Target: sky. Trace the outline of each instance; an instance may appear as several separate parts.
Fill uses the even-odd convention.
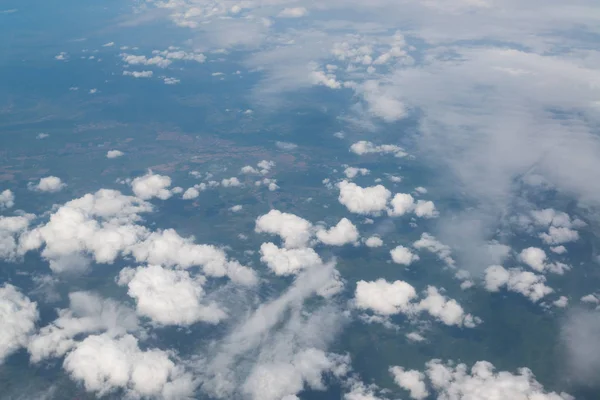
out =
[[[0,99],[0,155],[0,385],[7,398],[297,399],[590,400],[600,396],[600,257],[598,250],[600,143],[599,7],[593,1],[483,0],[161,0],[110,1],[101,3],[66,1],[61,5],[38,2],[35,9],[10,1],[0,7],[0,73],[7,78]],[[31,378],[31,384],[15,382],[20,373]]]

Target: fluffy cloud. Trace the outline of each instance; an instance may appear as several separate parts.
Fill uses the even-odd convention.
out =
[[[386,209],[387,203],[391,196],[391,192],[381,185],[363,188],[354,183],[343,180],[338,185],[340,192],[338,199],[340,203],[346,207],[351,212],[359,214],[375,215]]]
[[[131,183],[132,190],[136,196],[143,200],[148,200],[154,197],[165,200],[171,197],[171,191],[167,188],[171,185],[171,181],[170,177],[156,174],[154,174],[150,171],[145,175],[134,179]]]
[[[390,283],[383,279],[371,282],[361,281],[357,282],[355,293],[355,305],[358,309],[371,310],[382,316],[388,316],[401,313],[409,316],[413,316],[423,311],[447,325],[464,326],[470,329],[480,323],[480,319],[464,312],[463,308],[454,300],[441,295],[437,288],[429,286],[426,291],[426,296],[418,302],[412,302],[418,298],[415,288],[406,282],[398,280]]]
[[[61,180],[61,179],[55,176],[49,176],[40,179],[39,183],[35,185],[29,185],[30,189],[42,192],[48,192],[52,193],[57,192],[63,189],[66,185]]]
[[[401,216],[407,213],[412,212],[419,217],[432,218],[436,217],[438,213],[433,202],[429,201],[419,200],[415,202],[413,197],[409,194],[401,193],[397,193],[392,199],[390,203],[391,207],[388,211],[388,215],[393,216]]]
[[[87,391],[96,392],[100,397],[121,388],[132,397],[159,397],[167,399],[187,398],[193,394],[195,386],[192,376],[174,363],[167,352],[157,349],[140,350],[136,337],[127,334],[117,339],[105,334],[89,336],[80,343],[66,356],[63,366],[74,380],[81,381]]]
[[[270,212],[257,218],[255,229],[256,233],[266,233],[278,235],[283,239],[286,248],[291,248],[306,247],[312,235],[313,226],[310,222],[293,214],[288,213],[284,213],[278,210],[271,210]]]
[[[419,371],[413,370],[406,370],[398,366],[394,366],[389,369],[390,373],[391,373],[396,384],[409,392],[412,399],[421,400],[426,398],[429,394],[424,381],[425,375]]]
[[[374,143],[367,141],[359,141],[351,145],[350,150],[352,152],[359,155],[370,154],[392,154],[398,157],[405,157],[407,154],[402,147],[395,145],[383,144],[385,145],[375,145]]]
[[[392,258],[395,263],[407,266],[411,264],[415,261],[419,261],[419,256],[411,252],[409,248],[402,246],[398,246],[389,252]]]
[[[417,297],[416,289],[406,282],[398,280],[390,283],[383,279],[379,279],[376,281],[371,282],[361,281],[357,282],[355,297],[356,306],[360,309],[370,309],[381,315],[391,315],[399,313],[411,313],[411,300]]]
[[[221,185],[224,187],[236,187],[241,185],[241,183],[238,179],[237,177],[233,177],[225,179],[224,178],[221,182]]]
[[[553,292],[553,289],[545,285],[546,278],[542,275],[537,275],[531,272],[515,268],[509,269],[508,270],[498,265],[488,267],[485,271],[485,286],[488,291],[493,292],[499,291],[502,287],[506,287],[507,290],[522,294],[533,302],[537,302],[547,295]]]
[[[19,240],[28,228],[31,221],[35,216],[31,214],[20,215],[22,216],[8,217],[0,216],[0,259],[11,261],[15,261],[22,255],[19,249]]]
[[[372,248],[381,247],[383,244],[383,240],[380,238],[376,236],[371,236],[365,240],[365,245],[368,247]]]
[[[32,301],[21,293],[17,288],[12,285],[5,283],[0,289],[0,319],[2,322],[2,329],[0,329],[0,364],[2,364],[7,357],[20,348],[27,345],[29,338],[35,327],[35,323],[39,317],[36,303]]]
[[[153,75],[153,71],[123,71],[123,75],[126,76],[130,76],[136,78],[151,78]]]
[[[357,228],[351,221],[346,218],[342,218],[337,225],[327,230],[321,228],[316,231],[316,236],[318,240],[325,244],[335,246],[341,246],[350,243],[355,243],[359,238],[359,233]]]
[[[138,321],[134,311],[128,307],[112,299],[104,299],[94,293],[86,292],[74,292],[69,294],[70,308],[58,310],[58,318],[48,325],[43,327],[30,341],[27,348],[33,363],[52,357],[61,357],[73,349],[79,342],[79,338],[83,335],[88,335],[94,333],[102,333],[111,337],[116,337],[129,332],[135,332],[139,330]]]
[[[413,243],[413,247],[420,250],[423,249],[431,252],[437,255],[439,259],[443,261],[447,266],[451,267],[455,267],[455,262],[451,255],[451,251],[450,247],[444,244],[439,241],[433,236],[427,233],[423,233],[419,239]]]
[[[485,361],[478,361],[469,369],[466,364],[443,364],[441,360],[432,360],[427,363],[426,375],[438,398],[450,400],[474,399],[489,399],[542,400],[572,400],[572,397],[564,393],[546,392],[540,383],[536,381],[532,371],[527,368],[519,368],[517,375],[506,371],[496,372],[492,363]],[[420,397],[412,397],[417,399]]]
[[[127,268],[120,272],[118,284],[128,286],[128,294],[136,300],[137,311],[140,315],[145,316],[162,325],[190,325],[199,321],[215,324],[228,316],[216,303],[203,304],[202,300],[204,293],[202,286],[205,282],[205,278],[201,276],[192,278],[187,271],[168,270],[158,265],[150,265],[146,267],[139,267],[135,269]]]
[[[294,248],[290,249],[282,248],[278,248],[274,243],[263,243],[260,249],[261,257],[261,261],[265,263],[276,275],[285,275],[296,274],[304,268],[321,265],[322,261],[318,254],[311,248]]]
[[[344,173],[348,179],[351,179],[355,177],[360,174],[360,175],[364,176],[369,174],[370,172],[368,169],[364,168],[351,167],[347,167],[346,169],[345,167]]]
[[[119,150],[109,150],[106,155],[106,157],[110,159],[115,158],[117,158],[123,156],[125,153]]]
[[[564,272],[571,268],[567,265],[559,262],[551,263],[546,263],[547,257],[546,253],[542,249],[533,247],[529,247],[521,251],[519,255],[519,259],[524,263],[537,272],[542,273],[546,272],[550,272],[560,274],[564,274]]]
[[[15,197],[12,191],[8,189],[5,190],[1,192],[0,193],[0,210],[10,208],[14,206],[14,203]]]

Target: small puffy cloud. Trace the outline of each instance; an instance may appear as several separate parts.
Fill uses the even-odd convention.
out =
[[[351,179],[359,175],[359,174],[363,176],[367,175],[371,172],[368,169],[364,168],[351,167],[347,167],[346,169],[345,167],[344,174],[345,174],[347,178]]]
[[[470,314],[466,314],[461,306],[453,299],[449,299],[442,295],[437,288],[430,286],[426,290],[427,296],[418,303],[417,308],[420,311],[426,311],[432,316],[440,320],[445,324],[451,326],[463,326],[470,328],[474,327],[482,321],[478,318],[474,317]]]
[[[38,140],[44,139],[50,136],[49,134],[45,133],[38,133],[40,134],[36,135],[36,139],[40,139]]]
[[[392,259],[395,263],[407,266],[411,264],[415,261],[419,261],[419,256],[411,252],[409,248],[402,246],[398,246],[390,251],[390,256],[391,254]]]
[[[419,400],[425,399],[429,394],[424,380],[426,375],[416,370],[406,370],[398,366],[393,367],[390,367],[389,371],[393,378],[395,383],[402,388],[408,391],[412,399]]]
[[[143,200],[148,200],[154,197],[164,200],[170,198],[172,194],[170,190],[168,189],[171,184],[171,177],[155,174],[150,171],[145,175],[134,179],[131,183],[132,190],[136,196]]]
[[[230,211],[234,212],[238,212],[242,210],[243,208],[243,206],[241,205],[235,205],[230,208]]]
[[[555,300],[553,303],[556,307],[560,308],[564,308],[568,305],[569,299],[565,296],[560,296],[559,299]]]
[[[560,227],[550,226],[548,232],[540,234],[540,238],[548,245],[555,245],[577,241],[579,238],[579,233],[575,230],[570,228],[564,227]]]
[[[74,380],[82,382],[87,391],[103,396],[119,389],[124,390],[132,396],[138,398],[158,397],[163,398],[186,398],[193,395],[195,385],[192,376],[174,363],[167,352],[157,349],[141,350],[135,337],[128,334],[117,339],[105,334],[89,336],[80,343],[66,357],[63,364],[64,368]]]
[[[180,83],[180,80],[176,78],[172,77],[165,77],[163,80],[163,82],[167,85],[174,85]]]
[[[308,14],[308,10],[306,8],[302,7],[294,7],[292,8],[284,8],[278,15],[278,17],[283,18],[298,18],[306,16]]]
[[[230,178],[224,179],[221,181],[221,185],[224,187],[237,187],[241,185],[241,183],[237,177],[232,177]]]
[[[470,369],[464,364],[457,364],[453,363],[443,364],[441,360],[432,360],[427,363],[426,375],[436,393],[436,398],[451,399],[501,399],[546,400],[568,400],[573,398],[566,394],[545,391],[540,383],[536,381],[532,371],[527,368],[519,368],[517,375],[506,371],[496,372],[492,363],[485,361],[478,361]]]
[[[417,249],[422,250],[421,249],[429,251],[437,255],[438,258],[444,262],[447,266],[451,267],[455,267],[455,262],[451,255],[451,251],[450,247],[440,242],[433,236],[427,233],[423,233],[419,239],[413,243],[413,247]]]
[[[434,203],[431,201],[418,200],[415,205],[414,212],[417,217],[430,218],[434,218],[438,216],[438,212],[435,207]]]
[[[582,297],[581,297],[580,301],[585,303],[594,304],[600,304],[600,298],[597,296],[593,294],[589,294]]]
[[[531,272],[518,269],[506,269],[498,265],[488,267],[485,271],[485,286],[488,291],[492,292],[496,292],[505,287],[510,291],[520,293],[535,303],[547,295],[553,292],[553,289],[545,285],[546,278],[542,275],[537,275]]]
[[[311,248],[294,248],[292,249],[280,248],[271,242],[262,244],[260,249],[261,257],[261,261],[265,263],[275,274],[280,276],[296,274],[305,268],[323,264],[318,254]]]
[[[383,246],[383,242],[382,239],[376,236],[371,236],[365,240],[365,244],[366,246],[371,248],[375,248]]]
[[[343,180],[338,185],[340,192],[338,199],[341,204],[345,206],[350,212],[360,214],[377,214],[386,209],[387,203],[391,196],[391,192],[381,185],[363,188],[349,181]]]
[[[411,301],[418,296],[414,287],[406,282],[398,280],[390,283],[383,279],[379,279],[370,283],[362,280],[357,283],[355,294],[355,302],[357,308],[366,310],[369,309],[381,315],[391,315],[401,313],[409,313],[411,309]]]
[[[139,330],[139,326],[137,317],[132,309],[112,299],[104,299],[94,293],[86,292],[73,292],[69,294],[70,306],[66,309],[58,310],[58,318],[48,325],[41,328],[39,332],[32,337],[27,347],[30,355],[31,362],[36,363],[51,357],[62,357],[76,346],[81,336],[96,333],[103,333],[112,337],[120,336],[128,332],[135,332]]]
[[[123,71],[123,75],[126,76],[130,76],[136,78],[151,78],[153,75],[153,71]]]
[[[2,364],[6,358],[20,348],[27,345],[29,338],[35,327],[35,323],[39,316],[36,303],[32,301],[21,293],[15,286],[5,283],[0,289],[0,319],[1,323],[0,336],[0,364]]]
[[[331,73],[324,73],[323,71],[319,71],[315,70],[310,73],[310,78],[311,82],[315,85],[321,85],[327,87],[331,89],[339,89],[342,87],[342,83],[337,80],[335,75]]]
[[[106,155],[106,157],[110,159],[115,158],[117,158],[123,156],[125,153],[119,150],[109,150]]]
[[[111,41],[111,42],[106,43],[101,46],[103,47],[111,47],[115,45],[115,43]]]
[[[198,189],[195,187],[190,187],[183,193],[182,198],[182,199],[187,200],[194,199],[198,197],[200,193]]]
[[[359,238],[359,232],[355,225],[351,221],[346,218],[342,218],[337,225],[327,230],[320,228],[322,229],[317,230],[316,235],[318,240],[325,244],[335,246],[340,246],[351,243],[355,243]]]
[[[118,284],[128,286],[128,294],[136,300],[137,311],[140,315],[145,316],[162,325],[181,325],[186,326],[201,321],[213,324],[217,324],[228,315],[214,303],[202,304],[204,293],[202,286],[206,280],[203,276],[192,278],[187,271],[169,270],[157,265],[150,265],[146,267],[140,267],[136,269],[126,268],[120,272]]]
[[[382,145],[375,145],[374,143],[367,141],[359,141],[351,145],[350,151],[358,155],[371,154],[392,154],[398,157],[405,157],[407,154],[402,147],[395,145],[386,144]]]
[[[567,250],[565,246],[561,245],[557,246],[555,246],[550,248],[551,251],[556,254],[563,254],[567,252]]]
[[[287,213],[283,213],[278,210],[271,210],[270,212],[257,218],[255,229],[256,233],[267,233],[281,236],[286,248],[299,248],[306,247],[312,235],[313,226],[310,222],[293,214]]]
[[[390,203],[392,207],[388,211],[388,215],[393,216],[401,216],[414,210],[414,198],[410,194],[398,193],[395,194]]]
[[[15,197],[12,191],[8,189],[5,190],[1,192],[0,193],[0,210],[10,208],[14,206],[14,203]]]
[[[543,272],[545,268],[545,263],[547,258],[546,254],[542,249],[533,247],[529,247],[521,251],[519,255],[519,259],[524,263],[534,270],[538,272]]]
[[[158,55],[148,58],[146,56],[142,56],[127,54],[121,54],[122,60],[126,63],[132,65],[155,65],[161,68],[166,68],[173,62],[169,59]]]
[[[52,193],[57,192],[63,189],[66,185],[61,180],[61,179],[55,176],[49,176],[40,179],[39,183],[36,185],[29,185],[30,189],[42,192],[48,192]]]

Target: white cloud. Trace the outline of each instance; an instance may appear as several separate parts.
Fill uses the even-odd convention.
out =
[[[389,367],[389,372],[391,373],[396,384],[409,392],[412,399],[421,400],[426,398],[429,394],[424,381],[425,375],[419,371],[413,370],[406,370],[399,366]]]
[[[180,80],[176,78],[172,77],[165,77],[163,80],[164,83],[168,85],[174,85],[180,83]]]
[[[140,315],[145,316],[162,325],[190,325],[200,321],[215,324],[228,316],[216,303],[203,304],[204,291],[202,287],[206,280],[203,276],[191,277],[187,271],[168,270],[158,265],[150,265],[146,267],[139,267],[135,269],[127,268],[120,272],[118,284],[128,286],[128,294],[136,300],[137,311]]]
[[[543,272],[545,268],[545,263],[547,258],[546,254],[542,249],[533,247],[529,247],[521,251],[519,255],[520,260],[534,270],[538,272]]]
[[[488,291],[495,292],[506,286],[507,290],[519,293],[530,299],[534,303],[540,300],[547,295],[553,292],[553,289],[545,285],[546,278],[542,275],[537,275],[531,272],[518,269],[506,269],[498,265],[488,267],[485,271],[485,286]]]
[[[280,248],[271,242],[262,244],[260,249],[261,257],[261,261],[265,263],[276,275],[286,275],[297,274],[303,269],[308,267],[319,266],[323,263],[318,254],[311,248],[296,248],[292,249]]]
[[[115,45],[115,43],[111,41],[111,42],[106,43],[101,46],[103,47],[111,47]]]
[[[271,210],[270,212],[257,218],[255,229],[256,233],[266,233],[278,235],[283,239],[286,248],[299,248],[306,247],[312,235],[313,226],[310,222],[293,214],[287,213],[283,213],[278,210]]]
[[[224,187],[236,187],[241,186],[241,182],[239,181],[237,177],[233,177],[225,179],[224,178],[221,182],[221,185]]]
[[[403,148],[399,146],[395,145],[386,144],[382,145],[375,145],[374,143],[367,141],[359,141],[351,145],[350,150],[352,152],[359,155],[370,154],[392,154],[398,157],[404,157],[407,155]]]
[[[564,308],[568,305],[569,299],[565,296],[560,296],[559,299],[555,300],[553,303],[555,306],[560,308]]]
[[[136,337],[126,335],[118,339],[105,334],[89,336],[80,343],[66,357],[63,364],[64,368],[74,380],[81,381],[87,391],[96,392],[100,397],[119,389],[123,389],[133,397],[160,397],[170,399],[185,398],[193,394],[195,386],[192,376],[174,363],[167,352],[157,349],[140,350]]]
[[[419,260],[419,256],[411,252],[409,248],[402,246],[398,246],[393,249],[390,252],[392,259],[395,263],[407,266],[414,262]]]
[[[417,217],[434,218],[438,216],[438,212],[435,207],[434,203],[431,201],[418,200],[415,205],[414,212]]]
[[[548,232],[540,234],[540,238],[547,244],[551,245],[555,245],[577,241],[579,239],[579,235],[577,231],[566,227],[560,227],[550,226]]]
[[[146,175],[134,179],[130,184],[135,195],[143,200],[148,200],[154,197],[165,200],[171,197],[171,192],[168,188],[171,184],[171,179],[170,177],[152,173],[150,170]]]
[[[276,144],[277,147],[282,150],[289,151],[296,149],[298,146],[297,144],[288,142],[277,141]]]
[[[140,56],[128,54],[120,54],[124,62],[131,65],[155,65],[161,68],[165,68],[169,66],[172,62],[171,60],[157,55],[150,58],[148,58],[145,56]]]
[[[35,327],[35,323],[39,316],[36,303],[32,301],[21,293],[15,286],[5,283],[0,289],[0,319],[2,326],[0,330],[0,366],[6,358],[20,348],[26,346]]]
[[[359,214],[377,214],[386,209],[387,203],[391,196],[391,192],[381,185],[363,188],[354,183],[344,180],[337,184],[340,191],[338,199],[340,203],[346,207],[351,212]]]
[[[351,243],[356,243],[359,238],[359,232],[355,225],[351,221],[346,218],[342,218],[337,225],[327,230],[320,228],[317,230],[316,235],[318,240],[325,244],[335,246],[340,246]]]
[[[371,172],[368,169],[364,168],[351,167],[347,167],[346,169],[345,167],[344,174],[345,174],[347,178],[351,179],[359,175],[359,174],[363,176],[367,175]]]
[[[14,206],[14,203],[15,197],[12,191],[8,189],[5,190],[1,192],[0,193],[0,210],[10,208]]]
[[[414,242],[413,245],[416,249],[424,249],[429,251],[437,255],[439,259],[443,261],[447,266],[451,267],[455,267],[455,262],[451,255],[451,251],[450,247],[440,242],[433,236],[427,233],[423,233],[420,238],[420,239]]]
[[[126,76],[130,76],[136,78],[151,78],[153,75],[153,71],[129,71],[125,70],[127,71],[123,71],[123,75]]]
[[[451,326],[464,326],[468,328],[473,328],[482,321],[478,318],[474,317],[470,314],[466,314],[461,306],[453,299],[448,299],[444,296],[440,294],[439,290],[433,286],[429,286],[426,291],[428,295],[418,303],[417,310],[426,311],[432,316],[440,320],[445,324]]]
[[[285,8],[277,15],[281,18],[299,18],[308,15],[308,11],[306,8],[302,7],[294,7],[292,8]]]
[[[242,210],[243,208],[243,206],[241,205],[235,205],[230,208],[230,211],[234,212],[238,212]]]
[[[409,194],[399,193],[395,194],[390,203],[391,203],[392,208],[388,210],[388,215],[393,216],[401,216],[414,210],[414,198]]]
[[[109,150],[106,155],[106,157],[110,159],[120,157],[124,155],[125,153],[119,150]]]
[[[183,193],[182,198],[182,199],[187,200],[194,199],[198,197],[200,193],[198,189],[195,187],[190,187]]]
[[[42,192],[48,192],[52,193],[57,192],[63,189],[66,185],[61,180],[61,179],[55,176],[49,176],[40,179],[39,183],[36,185],[30,185],[30,189]]]
[[[368,247],[372,248],[381,247],[383,244],[383,240],[380,238],[376,236],[371,236],[365,240],[365,245]]]
[[[42,327],[38,333],[32,337],[27,347],[30,355],[31,362],[36,363],[51,357],[61,357],[73,349],[79,342],[81,336],[96,333],[103,333],[111,337],[116,337],[129,332],[137,332],[140,328],[134,311],[128,307],[112,299],[104,299],[94,293],[86,292],[73,292],[69,294],[70,306],[66,309],[58,310],[58,318],[48,325]]]
[[[496,372],[493,365],[486,361],[478,361],[470,369],[464,364],[443,364],[441,360],[431,360],[426,364],[427,368],[425,374],[429,380],[438,398],[457,400],[462,399],[496,399],[566,400],[573,398],[565,394],[545,391],[540,383],[536,381],[532,372],[527,368],[520,368],[517,374],[513,374],[507,371]]]
[[[356,286],[355,297],[356,306],[360,309],[370,309],[379,314],[384,315],[391,315],[399,313],[410,313],[412,305],[410,301],[418,296],[414,288],[406,282],[398,280],[390,283],[383,279],[379,279],[372,282],[362,281],[358,281]]]

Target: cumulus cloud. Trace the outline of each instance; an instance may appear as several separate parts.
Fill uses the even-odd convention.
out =
[[[335,246],[340,246],[351,243],[356,243],[360,237],[359,232],[355,225],[351,221],[346,218],[342,218],[337,225],[327,230],[321,228],[316,231],[316,236],[318,240],[325,244]]]
[[[370,172],[368,169],[364,168],[351,167],[347,167],[346,169],[345,167],[344,173],[348,179],[350,179],[354,178],[360,174],[360,175],[364,176],[369,174]]]
[[[384,317],[401,313],[410,316],[414,316],[423,311],[447,325],[464,326],[470,329],[480,323],[480,319],[464,312],[463,308],[454,299],[449,299],[442,295],[437,288],[429,286],[425,292],[426,296],[418,302],[414,302],[418,296],[414,287],[406,282],[398,280],[390,283],[383,279],[370,282],[362,281],[357,282],[354,301],[357,309],[370,310]]]
[[[105,299],[96,294],[89,292],[71,292],[69,296],[69,308],[58,310],[58,318],[48,325],[41,328],[39,332],[33,336],[27,347],[32,362],[36,363],[48,358],[62,357],[76,346],[82,336],[97,333],[101,333],[114,338],[129,332],[137,332],[140,328],[134,311],[128,307],[112,299]]]
[[[455,267],[455,261],[450,254],[452,253],[450,247],[444,244],[439,241],[433,236],[427,233],[423,233],[419,239],[413,243],[413,247],[417,249],[422,250],[421,249],[429,251],[437,255],[439,259],[443,261],[447,266],[451,267]]]
[[[232,178],[227,178],[222,180],[220,184],[224,187],[236,187],[241,185],[241,183],[237,177],[230,177]]]
[[[21,257],[22,253],[19,248],[19,241],[23,234],[25,234],[31,221],[35,216],[31,214],[26,214],[24,215],[9,217],[0,216],[0,259],[8,261],[15,261]]]
[[[425,375],[419,371],[413,370],[405,370],[403,367],[395,366],[390,368],[389,371],[392,375],[395,383],[399,386],[408,391],[412,399],[419,400],[425,399],[429,394],[424,379],[425,379]]]
[[[30,189],[42,192],[47,192],[52,193],[57,192],[63,189],[66,185],[61,180],[61,179],[55,176],[49,176],[47,177],[41,178],[38,184],[30,184],[29,187]]]
[[[407,266],[414,262],[419,260],[419,256],[411,252],[409,248],[400,245],[391,250],[390,253],[392,259],[395,263]]]
[[[351,213],[370,215],[375,215],[386,209],[387,203],[391,196],[391,192],[381,185],[363,188],[352,182],[344,180],[337,184],[340,191],[338,199],[341,204],[345,206]]]
[[[266,233],[280,236],[284,242],[285,248],[299,248],[306,247],[312,235],[313,228],[310,222],[293,214],[282,212],[278,210],[271,210],[270,212],[257,218],[255,229],[256,233]]]
[[[393,216],[401,216],[413,211],[417,217],[432,218],[437,217],[438,213],[433,202],[429,201],[419,200],[415,202],[414,198],[409,194],[403,193],[399,193],[394,196],[390,202],[391,208],[388,209],[388,215]]]
[[[106,155],[106,157],[110,159],[115,158],[117,158],[123,156],[125,153],[119,150],[109,150]]]
[[[35,328],[35,324],[39,316],[36,303],[32,301],[24,295],[13,285],[6,283],[0,287],[0,318],[2,326],[0,330],[0,364],[2,364],[7,357],[22,347],[26,346],[32,333]]]
[[[171,184],[171,179],[170,177],[152,173],[150,170],[146,175],[134,179],[131,183],[132,190],[136,196],[143,200],[148,200],[154,197],[164,200],[170,198],[172,194],[169,188]]]
[[[87,391],[94,392],[101,396],[108,394],[118,389],[122,389],[131,396],[138,397],[159,397],[169,399],[187,398],[193,394],[196,385],[192,376],[181,367],[176,365],[167,352],[157,349],[141,350],[136,338],[128,334],[117,339],[105,334],[89,336],[77,345],[65,358],[63,367],[73,379],[82,382]]]
[[[380,238],[376,236],[371,236],[365,240],[365,245],[368,247],[372,248],[381,247],[383,244],[383,240]]]
[[[5,190],[1,192],[0,193],[0,210],[10,208],[14,206],[14,203],[15,197],[12,191],[8,189]]]
[[[496,292],[505,286],[507,290],[519,293],[528,298],[533,302],[537,302],[547,295],[555,291],[544,283],[547,281],[543,275],[537,275],[529,271],[524,271],[517,268],[506,269],[498,265],[488,267],[485,271],[485,286],[488,291],[492,292]]]
[[[403,148],[399,146],[395,145],[386,144],[382,145],[375,145],[374,143],[367,141],[359,141],[351,145],[350,150],[352,152],[359,155],[370,154],[392,154],[398,157],[405,157],[407,154]]]
[[[145,316],[162,325],[181,325],[185,326],[193,324],[199,321],[216,324],[228,316],[216,303],[203,303],[204,290],[202,286],[206,280],[203,276],[191,277],[187,271],[169,270],[157,265],[150,265],[146,267],[139,267],[135,269],[127,268],[121,271],[118,281],[119,285],[127,285],[129,295],[136,300],[137,311],[140,315]]]
[[[519,259],[524,263],[537,272],[542,273],[546,272],[550,272],[559,274],[563,274],[567,270],[571,268],[567,265],[559,262],[551,263],[546,262],[547,258],[546,253],[542,249],[534,247],[530,247],[521,251],[519,255]]]
[[[123,71],[123,75],[126,76],[130,76],[134,78],[151,78],[153,75],[153,71]]]
[[[320,266],[322,261],[318,254],[311,248],[291,248],[293,249],[280,248],[271,242],[262,244],[260,249],[261,257],[261,261],[265,263],[276,275],[287,275],[296,274],[305,268],[315,266]]]

